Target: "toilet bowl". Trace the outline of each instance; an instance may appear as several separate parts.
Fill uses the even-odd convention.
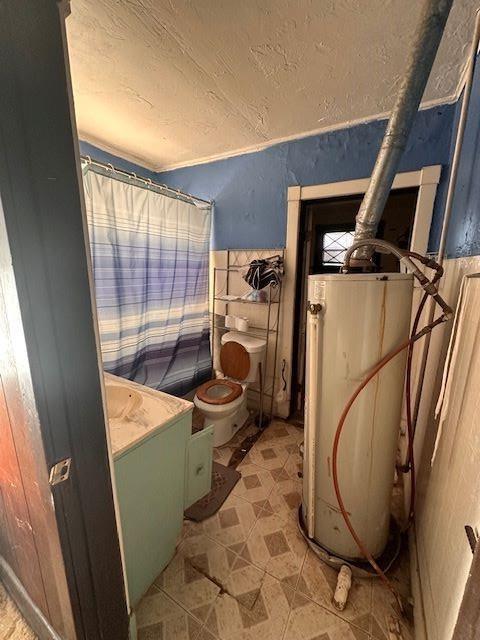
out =
[[[221,446],[227,443],[244,424],[249,415],[246,402],[248,385],[256,380],[258,372],[258,364],[262,362],[267,341],[233,331],[225,334],[221,338],[220,361],[222,377],[211,380],[198,387],[193,402],[203,415],[205,425],[214,425],[214,446]]]

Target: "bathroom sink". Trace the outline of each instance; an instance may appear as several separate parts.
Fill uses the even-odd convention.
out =
[[[108,419],[123,419],[127,417],[138,409],[142,403],[142,399],[141,394],[124,386],[106,384],[106,396]]]

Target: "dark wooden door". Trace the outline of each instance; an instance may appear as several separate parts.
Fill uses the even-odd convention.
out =
[[[23,480],[16,451],[12,425],[10,419],[2,379],[0,375],[0,516],[2,524],[0,528],[0,553],[19,578],[32,599],[47,618],[48,612],[47,598],[43,582],[39,558],[33,533],[32,521],[29,513]]]
[[[128,640],[128,616],[105,427],[95,322],[90,291],[90,267],[86,247],[83,194],[64,24],[69,2],[49,0],[0,0],[0,265],[1,298],[0,305],[0,341],[5,339],[0,374],[2,379],[0,448],[4,467],[1,499],[5,532],[1,536],[0,563],[3,578],[18,586],[16,597],[31,623],[36,610],[46,622],[41,636],[83,640]],[[69,479],[53,487],[47,483],[50,467],[68,457],[72,462]],[[37,607],[24,610],[30,602]]]
[[[65,640],[76,638],[53,500],[48,479],[48,472],[26,354],[26,348],[15,289],[12,269],[5,264],[8,251],[5,241],[5,229],[0,223],[0,233],[3,237],[0,284],[0,569],[0,575],[15,595],[19,585],[11,579],[17,579],[50,626]],[[39,636],[43,637],[45,630],[36,617],[29,622]],[[23,599],[19,604],[25,615],[31,617],[26,603]]]

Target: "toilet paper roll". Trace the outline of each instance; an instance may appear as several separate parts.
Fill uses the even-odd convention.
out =
[[[236,328],[236,317],[233,315],[225,315],[225,327],[233,329]]]
[[[244,332],[248,331],[249,325],[249,323],[248,318],[244,317],[237,317],[236,320],[236,329],[239,331],[244,331]]]

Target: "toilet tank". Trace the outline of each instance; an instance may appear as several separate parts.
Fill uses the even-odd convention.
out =
[[[250,358],[250,369],[246,378],[241,382],[253,382],[257,379],[258,371],[258,363],[263,362],[266,346],[266,340],[241,333],[232,331],[224,334],[221,338],[221,344],[223,345],[229,342],[235,342],[243,346],[248,353]]]

